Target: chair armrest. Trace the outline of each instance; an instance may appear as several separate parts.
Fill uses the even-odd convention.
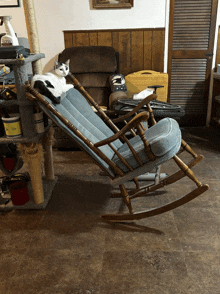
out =
[[[95,147],[100,147],[104,145],[109,144],[125,135],[126,132],[138,125],[141,121],[145,121],[148,120],[149,116],[150,115],[146,112],[142,112],[140,113],[134,117],[131,121],[115,134],[112,136],[108,138],[94,144]]]
[[[143,107],[143,106],[147,104],[152,100],[156,99],[157,97],[157,95],[155,94],[151,94],[151,95],[147,97],[136,106],[133,110],[126,114],[118,118],[111,120],[115,123],[122,121],[123,121],[129,117],[130,117]]]

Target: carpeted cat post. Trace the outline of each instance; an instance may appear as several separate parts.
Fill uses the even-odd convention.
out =
[[[40,204],[44,202],[43,186],[42,177],[42,170],[43,156],[45,159],[44,161],[45,169],[45,175],[48,180],[54,180],[53,158],[52,155],[52,141],[53,131],[51,127],[47,134],[44,135],[43,142],[44,147],[46,146],[44,154],[43,153],[42,143],[36,144],[21,144],[19,149],[22,155],[23,159],[29,166],[30,175],[31,179],[34,198],[36,204]],[[40,53],[40,50],[38,34],[36,21],[34,5],[34,0],[23,0],[23,4],[26,22],[27,29],[30,48],[31,53]],[[42,68],[41,59],[32,63],[33,74],[42,74]]]
[[[34,199],[35,204],[42,204],[44,201],[44,197],[42,180],[41,165],[43,161],[43,157],[42,144],[32,143],[28,143],[26,144],[18,144],[18,147],[24,162],[28,164],[30,173],[32,187]]]
[[[39,42],[37,27],[36,20],[34,5],[34,4],[33,0],[23,0],[23,4],[25,16],[26,24],[28,35],[29,44],[31,53],[40,53],[40,49]],[[38,60],[34,62],[33,61],[32,66],[33,70],[33,74],[42,74],[42,67],[41,60]]]

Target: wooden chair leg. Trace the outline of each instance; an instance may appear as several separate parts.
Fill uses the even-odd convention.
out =
[[[199,187],[203,184],[202,183],[198,181],[198,180],[191,169],[190,169],[176,154],[173,158],[176,163],[179,167],[189,178],[195,182],[198,187]]]
[[[137,178],[136,176],[133,180],[135,184],[137,189],[140,189],[140,186]]]
[[[130,214],[133,214],[134,212],[132,207],[131,204],[130,200],[129,195],[124,185],[120,185],[120,187],[119,185],[123,199],[124,202],[127,206],[129,210]]]
[[[181,145],[183,149],[189,153],[195,158],[198,156],[191,148],[182,138],[181,143]]]

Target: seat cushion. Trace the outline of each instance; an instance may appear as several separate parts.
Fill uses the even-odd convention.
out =
[[[164,118],[155,125],[145,131],[145,135],[147,140],[151,147],[151,149],[156,158],[157,159],[151,162],[155,165],[153,167],[151,163],[151,170],[155,166],[159,165],[173,157],[179,149],[181,144],[181,132],[178,124],[174,119],[170,118]],[[144,144],[139,136],[135,136],[135,137],[129,140],[134,149],[137,153],[142,162],[145,163],[149,161],[149,159],[144,148]],[[134,169],[140,166],[138,162],[134,157],[126,143],[124,143],[118,150],[119,152]],[[115,164],[119,167],[125,172],[128,172],[129,170],[121,161],[115,154],[112,159]]]

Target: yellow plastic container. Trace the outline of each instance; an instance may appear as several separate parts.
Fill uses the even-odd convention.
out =
[[[9,138],[17,138],[22,137],[22,133],[20,119],[20,115],[18,114],[11,114],[11,117],[9,118],[2,117],[2,120],[4,125],[6,136]]]
[[[167,101],[168,83],[168,74],[166,73],[162,73],[150,70],[142,70],[144,71],[139,71],[125,76],[126,85],[128,90],[127,89],[127,94],[128,98],[132,98],[133,95],[138,93],[149,87],[149,86],[158,85],[165,86],[162,88],[158,88],[157,91],[157,96],[158,96],[157,100],[165,102]]]

